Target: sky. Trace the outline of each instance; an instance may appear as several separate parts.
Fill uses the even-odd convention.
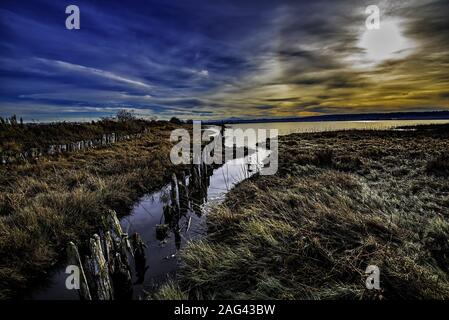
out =
[[[115,115],[121,109],[130,110],[140,117],[166,119],[175,116],[184,119],[211,119],[277,117],[354,113],[449,110],[449,0],[334,1],[208,0],[91,1],[1,0],[0,5],[0,116],[18,115],[28,121],[92,120]],[[65,25],[66,17],[65,9],[72,3],[80,8],[80,30],[68,30]],[[377,5],[380,10],[380,30],[368,30],[365,24],[368,16],[365,11],[368,5]]]

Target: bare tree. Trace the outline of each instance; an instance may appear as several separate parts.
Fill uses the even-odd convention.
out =
[[[172,117],[170,120],[171,123],[179,125],[183,124],[183,121],[176,117]]]
[[[122,109],[117,112],[116,118],[120,121],[124,122],[134,120],[135,118],[135,116],[133,112],[131,111],[125,110],[127,109]]]

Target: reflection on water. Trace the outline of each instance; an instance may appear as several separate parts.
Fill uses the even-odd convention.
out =
[[[190,171],[180,174],[172,179],[172,182],[161,189],[142,198],[129,215],[121,219],[120,223],[124,232],[131,235],[131,247],[133,248],[134,258],[129,257],[133,286],[133,295],[136,300],[143,296],[145,291],[149,291],[159,284],[174,276],[179,264],[179,251],[191,240],[197,239],[205,234],[204,213],[205,205],[222,201],[225,195],[234,185],[256,173],[256,169],[245,164],[250,160],[246,157],[230,161],[218,168],[213,168],[209,166],[194,166]],[[78,299],[78,293],[74,290],[67,290],[64,285],[67,276],[64,272],[65,268],[57,271],[51,278],[46,287],[36,290],[31,299]],[[268,152],[260,149],[258,159],[263,159]]]
[[[167,280],[167,276],[174,276],[179,263],[179,250],[185,247],[188,241],[200,238],[205,235],[205,205],[222,201],[225,195],[234,185],[251,176],[257,171],[245,164],[249,158],[231,160],[219,168],[214,169],[209,166],[195,166],[190,171],[179,175],[161,190],[145,197],[133,210],[130,215],[122,219],[121,223],[123,230],[129,234],[138,233],[146,247],[144,248],[147,259],[148,268],[141,274],[141,278],[135,282],[134,290],[136,299],[145,289],[149,290],[156,285]],[[265,157],[267,151],[261,149],[258,154],[261,159]],[[133,274],[138,274],[138,270],[133,270]]]
[[[314,122],[293,122],[259,123],[236,124],[229,126],[232,128],[240,128],[244,129],[248,128],[261,129],[278,129],[280,135],[285,135],[293,133],[298,133],[317,132],[328,131],[349,130],[353,129],[360,130],[388,130],[397,127],[430,124],[440,124],[449,123],[449,120],[387,120],[383,121],[336,121]]]
[[[247,167],[248,157],[230,161],[218,168],[213,168],[209,166],[196,166],[189,171],[179,175],[160,190],[143,197],[128,216],[121,219],[120,223],[124,232],[131,235],[131,245],[135,257],[128,260],[135,262],[130,265],[133,280],[133,299],[139,299],[145,295],[145,291],[149,291],[159,284],[174,276],[179,262],[179,250],[185,247],[186,243],[190,240],[202,237],[205,233],[204,217],[206,204],[217,203],[223,200],[226,193],[236,184],[253,175],[257,171],[252,167]],[[36,291],[31,299],[62,299],[66,300],[79,298],[76,290],[67,290],[64,285],[67,276],[64,272],[65,268],[56,271],[45,288]],[[261,160],[266,156],[267,151],[260,150],[258,156]]]

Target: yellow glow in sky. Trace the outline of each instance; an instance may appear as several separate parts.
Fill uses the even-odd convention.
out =
[[[401,29],[399,20],[391,19],[392,20],[381,21],[379,29],[365,30],[361,35],[358,45],[358,47],[364,50],[364,60],[374,64],[378,64],[386,60],[403,58],[409,54],[410,54],[414,46],[413,42],[404,35]]]

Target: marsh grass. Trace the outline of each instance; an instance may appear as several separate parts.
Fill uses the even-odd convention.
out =
[[[143,138],[119,143],[109,148],[100,149],[53,158],[44,158],[37,164],[25,164],[12,167],[0,167],[0,298],[4,298],[18,296],[31,287],[33,283],[44,277],[63,255],[68,241],[74,241],[78,243],[97,232],[105,212],[110,209],[116,210],[120,216],[127,214],[133,204],[140,196],[161,186],[168,180],[172,173],[184,168],[172,166],[169,157],[170,147],[169,137],[171,130],[176,127],[171,124],[155,124]]]
[[[281,138],[278,175],[265,177],[255,176],[239,184],[228,194],[225,202],[207,216],[208,238],[190,244],[183,252],[183,265],[179,281],[180,289],[194,299],[449,299],[449,180],[441,176],[427,174],[432,155],[449,151],[449,130],[420,130],[416,132],[339,132],[315,134],[296,134]],[[367,265],[378,265],[381,273],[381,290],[367,290],[365,285]]]
[[[159,300],[185,300],[189,299],[187,293],[182,291],[177,283],[173,281],[170,280],[163,285],[162,285],[160,289],[156,292],[152,298],[152,299]]]

